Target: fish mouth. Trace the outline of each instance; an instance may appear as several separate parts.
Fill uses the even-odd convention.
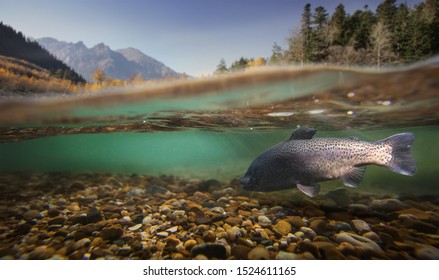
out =
[[[247,176],[249,175],[242,177],[239,181],[241,185],[242,185],[244,190],[254,190],[256,187],[257,186],[256,181],[252,176]]]

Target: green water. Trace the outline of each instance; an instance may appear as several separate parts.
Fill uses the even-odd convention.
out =
[[[341,137],[356,136],[363,140],[374,141],[402,132],[412,132],[416,135],[413,150],[418,172],[412,177],[396,174],[384,168],[369,166],[359,190],[389,193],[439,194],[439,153],[438,146],[439,140],[438,65],[434,64],[424,68],[382,73],[354,73],[343,70],[318,70],[304,77],[254,83],[259,76],[248,74],[250,82],[230,87],[226,90],[212,90],[216,85],[228,83],[229,79],[211,81],[209,90],[194,93],[188,90],[187,94],[155,96],[138,100],[107,104],[103,100],[98,107],[84,102],[79,104],[67,101],[66,110],[55,110],[57,106],[49,106],[44,102],[33,104],[23,104],[10,111],[10,119],[3,117],[0,135],[0,172],[4,174],[11,172],[99,172],[154,175],[172,175],[186,178],[230,180],[238,178],[244,174],[248,166],[257,155],[271,146],[286,139],[297,126],[302,124],[314,127],[319,131],[315,137]],[[323,189],[342,186],[339,180],[323,183]]]

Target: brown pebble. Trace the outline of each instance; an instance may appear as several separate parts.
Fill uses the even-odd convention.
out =
[[[242,222],[242,218],[237,216],[236,217],[230,216],[228,217],[223,221],[232,226],[236,226],[241,224]]]
[[[312,217],[320,217],[325,215],[325,212],[313,206],[306,206],[303,210],[303,214],[304,216],[309,218]]]
[[[104,240],[115,240],[122,236],[123,232],[122,228],[121,227],[113,226],[111,227],[106,227],[101,230],[100,235]]]
[[[92,241],[91,240],[90,247],[94,247],[98,246],[103,242],[103,238],[98,236],[99,237],[95,237]]]
[[[184,246],[185,249],[190,250],[193,246],[197,245],[197,241],[193,240],[194,239],[190,239],[186,241],[183,246]]]
[[[300,216],[288,216],[284,219],[288,222],[295,228],[298,229],[304,226],[305,226],[305,224]]]
[[[308,226],[318,234],[320,234],[324,232],[326,228],[326,222],[322,220],[318,219],[310,222],[310,226]]]
[[[248,253],[248,259],[253,260],[266,260],[270,259],[270,255],[266,248],[264,247],[258,246],[254,248]]]
[[[39,211],[35,210],[30,210],[26,211],[23,215],[23,218],[27,221],[28,221],[35,219],[41,219],[42,217],[42,216]]]
[[[282,235],[282,236],[286,236],[287,234],[291,232],[292,228],[291,224],[289,222],[282,220],[278,220],[274,226],[273,225],[273,230],[278,233]]]
[[[252,250],[251,248],[243,245],[236,245],[231,248],[231,254],[237,259],[243,260],[247,260],[249,252]]]
[[[49,225],[62,224],[66,221],[65,217],[61,216],[57,216],[57,217],[50,218],[48,221],[48,223]]]

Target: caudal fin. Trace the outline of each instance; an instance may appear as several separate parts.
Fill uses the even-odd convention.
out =
[[[391,151],[392,158],[386,166],[393,171],[400,174],[412,176],[416,173],[416,164],[413,158],[411,151],[411,147],[414,141],[414,133],[402,133],[394,135],[382,140],[378,141],[378,143],[384,143],[392,147],[392,153]]]

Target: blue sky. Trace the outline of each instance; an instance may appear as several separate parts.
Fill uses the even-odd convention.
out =
[[[229,64],[240,57],[269,57],[274,42],[286,47],[286,39],[290,34],[292,29],[299,26],[304,5],[309,2],[313,9],[322,4],[331,15],[338,3],[343,3],[347,12],[351,13],[367,4],[371,10],[375,11],[376,7],[382,0],[359,1],[345,0],[334,1],[268,0],[97,0],[0,0],[0,20],[16,29],[33,38],[50,37],[69,42],[83,41],[89,48],[103,41],[113,49],[134,47],[166,64],[175,70],[195,76],[211,74],[222,57]],[[397,1],[404,2],[411,7],[422,0]]]

